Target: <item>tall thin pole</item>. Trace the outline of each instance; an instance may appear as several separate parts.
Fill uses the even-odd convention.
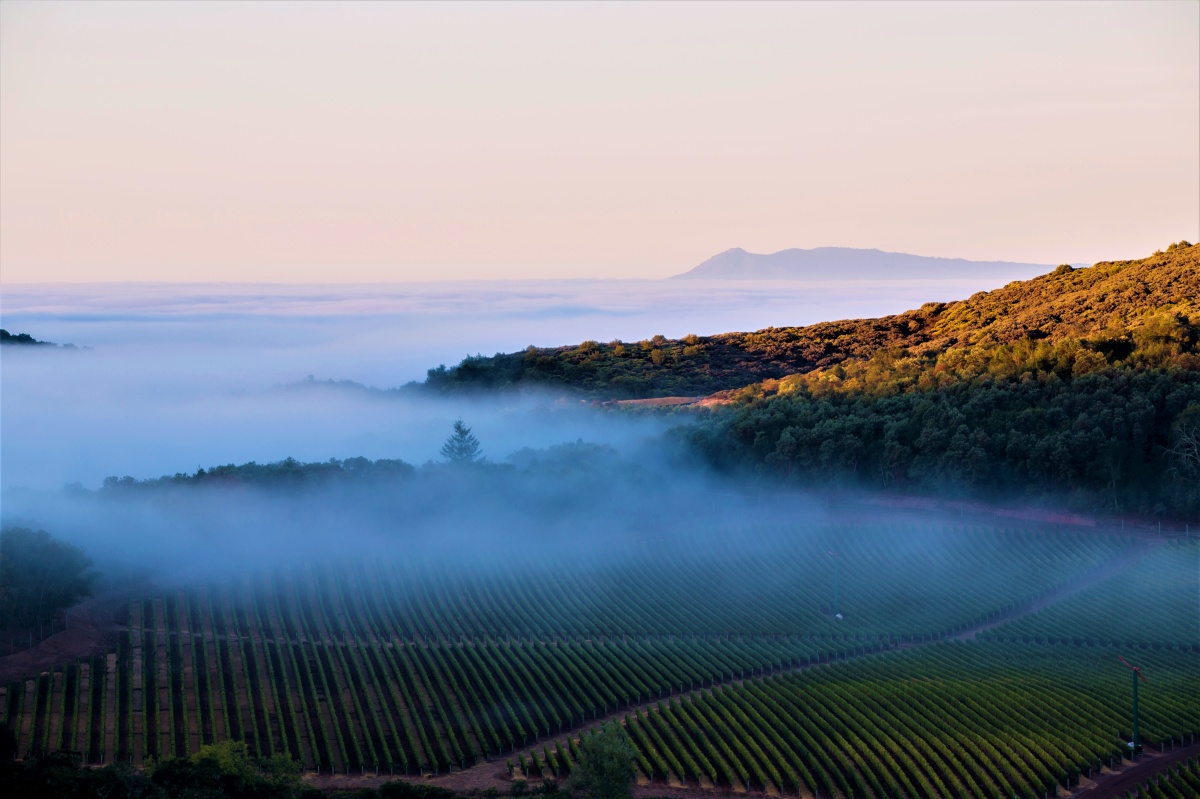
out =
[[[834,560],[834,593],[833,610],[835,616],[839,614],[839,603],[838,599],[839,589],[839,560],[835,555]]]
[[[1133,689],[1133,754],[1135,758],[1140,749],[1139,720],[1138,695],[1138,685],[1139,675],[1137,671],[1132,671]]]

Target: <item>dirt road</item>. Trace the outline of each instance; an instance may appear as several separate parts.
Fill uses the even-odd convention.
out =
[[[89,599],[70,609],[67,621],[67,629],[49,636],[28,650],[0,657],[0,684],[36,674],[93,654],[104,654],[115,648],[118,632],[125,628],[114,620],[135,594],[127,587]]]

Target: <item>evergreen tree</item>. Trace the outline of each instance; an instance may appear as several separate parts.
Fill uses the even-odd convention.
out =
[[[479,442],[462,420],[458,419],[454,424],[452,434],[447,438],[440,451],[447,463],[454,464],[466,464],[477,463],[483,459]]]

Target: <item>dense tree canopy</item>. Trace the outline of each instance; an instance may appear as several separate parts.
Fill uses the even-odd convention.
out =
[[[682,434],[686,444],[720,470],[746,469],[804,483],[838,481],[893,489],[959,493],[994,497],[1065,498],[1080,507],[1111,512],[1193,515],[1200,512],[1200,472],[1188,446],[1195,429],[1191,420],[1200,419],[1200,372],[1179,369],[1142,371],[1110,369],[1078,376],[1040,375],[956,382],[933,390],[912,389],[889,394],[854,391],[818,391],[802,385],[789,392],[754,399],[713,415]]]
[[[582,792],[592,799],[628,799],[636,776],[636,752],[629,736],[621,726],[614,722],[608,722],[595,733],[582,737],[579,744],[579,758],[571,772],[568,788]]]
[[[230,464],[199,469],[193,474],[179,473],[154,479],[138,480],[130,476],[122,477],[111,476],[104,479],[104,488],[109,491],[145,487],[162,487],[172,485],[241,485],[265,488],[291,488],[344,481],[385,480],[405,478],[415,473],[413,466],[399,459],[372,460],[362,457],[354,457],[343,460],[332,459],[322,462],[305,463],[289,457],[281,461],[263,464],[252,461],[241,465]]]
[[[32,347],[36,346],[43,349],[64,350],[75,350],[79,348],[72,344],[56,344],[52,342],[39,340],[27,333],[12,333],[4,329],[0,329],[0,345],[12,345]],[[84,346],[85,350],[90,348]]]
[[[6,330],[0,328],[0,344],[27,345],[45,345],[54,346],[48,342],[40,341],[28,334],[24,333],[13,334]]]
[[[90,594],[97,575],[92,569],[92,561],[79,548],[55,539],[46,532],[19,527],[0,528],[0,628],[29,628],[49,622],[57,611],[70,607]]]

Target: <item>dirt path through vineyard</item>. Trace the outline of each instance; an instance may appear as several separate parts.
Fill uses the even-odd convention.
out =
[[[67,629],[49,636],[29,649],[0,657],[0,684],[30,676],[94,654],[104,655],[115,649],[118,632],[126,628],[115,621],[116,617],[139,591],[150,589],[121,588],[87,600],[70,609],[67,619]]]
[[[1103,775],[1092,785],[1071,793],[1072,799],[1117,799],[1144,781],[1164,772],[1175,764],[1193,757],[1200,756],[1200,742],[1199,742],[1160,753],[1147,752],[1137,764],[1127,764],[1112,772]]]
[[[978,634],[1023,617],[1034,614],[1081,592],[1127,569],[1159,547],[1161,541],[1148,541],[1131,548],[1089,573],[1057,589],[1053,589],[1045,595],[1025,603],[1012,610],[951,637],[951,640],[974,640]]]

